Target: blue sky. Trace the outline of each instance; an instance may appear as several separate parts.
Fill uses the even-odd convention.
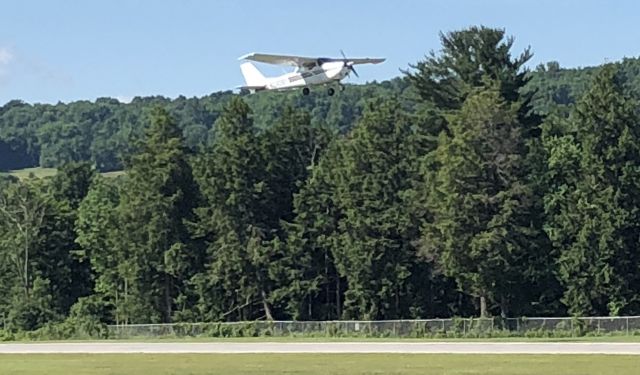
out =
[[[640,55],[640,6],[635,1],[557,0],[522,1],[494,0],[474,1],[346,0],[301,1],[269,0],[206,0],[143,1],[139,0],[65,1],[3,0],[0,9],[0,106],[11,99],[52,103],[109,96],[127,100],[135,96],[160,95],[175,97],[179,95],[200,96],[216,91],[230,89],[243,83],[237,58],[249,51],[309,55],[338,55],[341,48],[350,56],[386,57],[388,61],[381,65],[360,67],[360,79],[348,78],[353,83],[387,79],[400,74],[399,70],[420,59],[430,50],[439,50],[438,33],[478,24],[504,28],[516,38],[516,52],[531,45],[534,55],[531,66],[554,59],[566,67],[587,66]],[[282,69],[266,67],[265,73],[280,73]]]

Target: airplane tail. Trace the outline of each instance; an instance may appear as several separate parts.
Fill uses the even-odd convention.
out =
[[[241,70],[246,82],[247,87],[256,88],[263,88],[267,85],[267,80],[257,68],[250,62],[246,62],[240,65]]]

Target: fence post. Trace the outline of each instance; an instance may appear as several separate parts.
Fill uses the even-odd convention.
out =
[[[571,318],[570,322],[571,332],[572,332],[571,335],[573,335],[574,329],[574,318]]]
[[[626,324],[626,334],[629,335],[629,317],[627,317],[625,318]]]

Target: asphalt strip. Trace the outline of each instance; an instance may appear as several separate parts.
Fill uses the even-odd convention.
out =
[[[180,353],[304,353],[386,353],[421,354],[596,354],[619,355],[640,355],[640,343],[631,343],[535,342],[285,342],[253,342],[249,343],[233,342],[191,343],[177,342],[149,343],[127,342],[112,342],[80,342],[66,343],[62,342],[24,343],[0,343],[0,354],[114,354],[137,353],[159,354]]]

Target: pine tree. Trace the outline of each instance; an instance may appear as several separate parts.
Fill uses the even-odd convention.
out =
[[[205,270],[194,277],[193,284],[197,294],[200,319],[215,320],[227,319],[238,320],[248,320],[256,318],[261,313],[271,318],[272,314],[268,298],[269,286],[265,276],[268,254],[262,254],[270,249],[263,244],[269,239],[263,211],[265,203],[264,195],[265,187],[264,164],[258,139],[249,108],[240,98],[234,98],[228,105],[216,124],[216,141],[211,150],[201,158],[198,164],[198,180],[205,203],[197,209],[198,220],[194,232],[194,238],[204,238],[207,244]],[[255,309],[256,305],[263,307]]]
[[[307,271],[317,265],[312,262],[313,257],[303,251],[299,243],[289,246],[288,241],[295,242],[294,237],[288,238],[295,224],[290,224],[294,218],[294,199],[323,153],[332,136],[331,132],[325,127],[311,125],[309,113],[288,107],[277,119],[275,124],[264,132],[260,137],[265,168],[265,188],[262,202],[264,219],[272,238],[266,245],[270,249],[266,252],[271,258],[262,260],[269,263],[268,277],[274,285],[270,293],[270,302],[280,314],[290,314],[297,318],[304,316],[309,320],[314,313],[307,295],[314,289],[307,278]]]
[[[542,229],[543,221],[541,198],[544,186],[540,183],[543,171],[538,168],[544,158],[540,144],[540,120],[531,110],[530,102],[532,93],[523,93],[522,89],[530,79],[524,65],[532,56],[528,48],[518,56],[512,57],[513,38],[506,36],[504,30],[484,27],[473,27],[441,35],[442,49],[437,55],[434,51],[423,60],[412,66],[413,71],[407,72],[410,81],[422,100],[421,107],[430,113],[432,127],[425,129],[427,135],[433,135],[440,129],[437,151],[428,147],[423,159],[421,171],[422,188],[417,188],[414,195],[422,208],[421,216],[426,220],[425,231],[425,240],[431,250],[423,252],[427,260],[443,265],[444,261],[439,251],[433,250],[449,248],[450,244],[436,242],[445,240],[434,226],[440,226],[441,214],[438,202],[440,196],[449,194],[444,176],[452,176],[455,163],[462,163],[471,170],[454,172],[473,174],[474,164],[484,164],[483,156],[473,162],[468,156],[459,161],[454,147],[458,141],[468,143],[472,140],[462,139],[462,122],[470,119],[469,107],[478,107],[499,103],[503,112],[515,116],[507,126],[514,133],[507,133],[512,142],[517,142],[517,166],[510,171],[509,182],[502,182],[502,187],[512,184],[514,189],[521,189],[528,198],[526,213],[522,225],[528,227],[529,254],[526,277],[540,284],[539,288],[515,291],[515,282],[511,292],[505,287],[500,296],[491,297],[499,304],[503,315],[508,313],[509,305],[521,307],[521,313],[535,311],[535,305],[553,298],[554,294],[543,290],[557,290],[553,287],[554,279],[548,261],[548,241]],[[480,189],[476,195],[471,188],[462,195],[479,196],[486,193],[480,180],[485,179],[489,185],[500,182],[495,176],[479,176],[474,187]],[[504,144],[500,146],[496,141],[486,149],[494,148],[496,165],[513,157],[503,153],[509,141],[505,139]],[[494,136],[479,132],[473,136],[484,142]],[[482,313],[487,313],[486,303],[488,295],[480,298]],[[487,94],[480,100],[482,92],[495,92],[494,98]],[[468,286],[461,287],[462,278],[458,278],[459,287],[469,293]],[[475,224],[482,223],[487,218],[478,218]],[[471,121],[496,120],[476,118]],[[473,97],[476,103],[465,104]],[[471,291],[472,295],[479,296],[477,291]],[[450,268],[446,274],[454,275]],[[433,208],[429,202],[437,202]],[[479,106],[478,101],[486,102]]]
[[[531,252],[531,241],[536,234],[531,222],[532,194],[526,183],[523,162],[526,152],[521,126],[518,122],[518,106],[505,102],[496,89],[481,91],[469,97],[458,114],[451,123],[452,137],[442,134],[435,157],[440,167],[435,175],[434,188],[430,197],[430,210],[434,218],[425,227],[424,249],[427,255],[437,260],[447,274],[455,278],[461,290],[480,298],[481,316],[488,316],[488,302],[494,302],[500,305],[501,314],[508,315],[510,306],[509,298],[523,288],[525,272]]]
[[[319,159],[326,146],[331,138],[331,131],[325,127],[312,126],[310,116],[308,112],[286,107],[274,124],[260,135],[261,152],[264,162],[265,192],[263,204],[268,211],[263,212],[266,225],[275,230],[279,229],[282,220],[291,222],[293,216],[293,199],[298,190],[301,183],[306,180],[310,169]]]
[[[499,82],[499,90],[502,97],[510,103],[521,99],[520,89],[526,84],[529,79],[524,65],[533,56],[528,47],[516,58],[511,57],[511,52],[514,42],[513,37],[507,37],[504,30],[485,27],[478,27],[474,26],[467,29],[440,34],[442,49],[438,55],[433,51],[423,60],[412,66],[413,71],[405,72],[423,100],[433,103],[437,109],[452,110],[460,109],[468,96],[473,94],[477,88],[486,86],[488,82]],[[522,106],[524,111],[528,110],[527,106]]]
[[[308,179],[301,185],[300,190],[294,197],[294,220],[285,226],[287,233],[285,262],[294,266],[287,268],[286,289],[287,310],[293,318],[306,320],[329,320],[342,318],[342,305],[344,300],[345,278],[337,273],[334,252],[338,222],[342,217],[342,212],[336,205],[334,196],[335,186],[334,170],[339,169],[342,143],[335,140],[328,147],[316,164],[311,167]]]
[[[180,130],[165,110],[157,108],[152,115],[151,125],[146,132],[146,137],[137,154],[132,157],[122,189],[118,211],[119,230],[117,234],[118,252],[123,254],[124,259],[118,268],[124,281],[123,296],[125,303],[124,320],[130,322],[170,322],[174,313],[175,299],[183,288],[184,280],[190,277],[189,269],[197,265],[198,254],[189,246],[190,238],[185,222],[193,219],[193,208],[197,204],[198,194]]]
[[[301,316],[345,317],[352,318],[396,317],[409,310],[414,291],[408,281],[416,255],[410,243],[417,238],[418,224],[407,216],[407,204],[404,200],[408,189],[414,183],[417,161],[412,124],[400,110],[398,103],[393,101],[380,101],[371,105],[362,121],[348,138],[337,142],[326,152],[296,199],[296,219],[290,228],[289,247],[297,250],[307,266],[297,270],[300,274],[298,308]],[[313,311],[312,305],[320,307]]]
[[[599,72],[588,91],[572,112],[566,125],[557,119],[550,119],[547,132],[564,125],[568,133],[561,136],[550,134],[544,140],[549,153],[549,180],[553,183],[544,201],[549,217],[547,230],[558,253],[558,276],[564,288],[563,302],[573,315],[606,314],[634,314],[640,311],[638,269],[640,258],[636,250],[640,205],[640,157],[637,103],[625,94],[620,75],[614,66],[608,65]]]

